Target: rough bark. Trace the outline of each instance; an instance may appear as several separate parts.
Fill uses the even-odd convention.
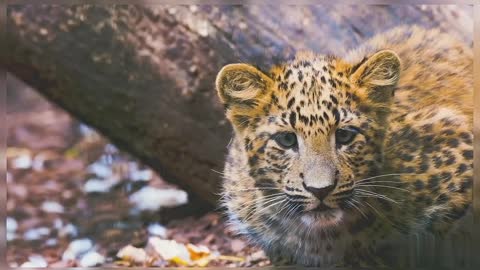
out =
[[[277,62],[291,57],[296,50],[310,49],[318,52],[341,55],[375,33],[403,23],[442,28],[458,38],[471,42],[473,29],[471,8],[467,6],[340,6],[189,6],[79,5],[75,6],[41,5],[12,6],[7,8],[7,44],[10,55],[6,69],[85,122],[96,128],[121,148],[136,156],[156,170],[167,180],[172,181],[189,192],[193,199],[213,206],[217,200],[221,175],[214,171],[222,171],[224,157],[231,133],[214,90],[214,77],[223,64],[235,62],[249,62],[265,69]]]

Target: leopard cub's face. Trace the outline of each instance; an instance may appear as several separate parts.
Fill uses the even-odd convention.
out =
[[[398,79],[400,64],[398,57],[392,51],[381,51],[359,63],[347,63],[339,59],[306,53],[299,54],[295,60],[272,69],[268,75],[253,67],[245,64],[228,65],[221,70],[217,78],[217,91],[226,108],[226,114],[234,128],[235,135],[225,167],[224,201],[237,228],[252,234],[265,235],[271,233],[271,237],[278,237],[283,232],[288,233],[289,229],[302,227],[306,230],[334,228],[348,222],[352,215],[359,214],[354,196],[361,196],[363,191],[356,189],[356,183],[376,173],[381,164],[383,138],[386,126],[385,122],[394,87]]]

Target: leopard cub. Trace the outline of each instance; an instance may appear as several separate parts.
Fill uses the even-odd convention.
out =
[[[473,52],[469,46],[435,29],[426,30],[415,26],[401,26],[376,36],[343,57],[321,55],[310,52],[299,52],[295,59],[273,67],[268,73],[247,64],[230,64],[222,68],[216,79],[216,89],[234,130],[234,137],[229,147],[223,184],[223,204],[227,210],[230,225],[254,244],[260,245],[275,264],[295,264],[307,266],[385,264],[389,261],[385,246],[400,238],[421,233],[442,237],[459,228],[468,215],[472,199],[473,153],[472,143],[473,135]]]

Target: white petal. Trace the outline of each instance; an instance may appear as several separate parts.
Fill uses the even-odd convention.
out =
[[[81,253],[85,252],[89,250],[93,247],[93,243],[90,239],[86,239],[86,238],[84,239],[78,239],[73,241],[69,244],[68,248],[77,253]]]
[[[171,189],[159,189],[152,187],[148,186],[141,189],[130,196],[130,201],[135,205],[137,209],[142,210],[146,210],[155,211],[163,207],[172,207],[188,203],[188,196],[186,192],[181,190]]]
[[[52,201],[45,201],[44,203],[43,201],[42,207],[41,205],[42,210],[48,213],[63,213],[64,211],[64,207],[60,204],[58,202]]]
[[[94,193],[92,192],[104,193],[108,192],[115,183],[112,181],[93,178],[87,181],[84,186],[84,191],[87,193]]]
[[[42,256],[38,255],[33,255],[29,256],[29,261],[26,262],[21,265],[20,267],[25,268],[43,268],[48,266],[46,265],[48,265],[46,261]]]
[[[6,222],[6,228],[7,232],[14,232],[16,231],[18,227],[18,223],[17,222],[14,218],[11,217],[7,217]]]
[[[28,155],[23,155],[16,158],[12,161],[12,164],[13,168],[20,169],[27,169],[31,167],[32,165],[32,160],[30,156]]]
[[[101,178],[108,178],[112,176],[113,174],[112,170],[110,167],[99,162],[95,162],[87,167],[87,171],[88,171],[95,174],[96,175]]]
[[[40,228],[35,228],[27,230],[24,234],[25,241],[26,240],[38,240],[45,236],[49,235],[50,233],[50,229],[46,227],[38,227]]]
[[[71,236],[76,237],[78,235],[78,231],[76,227],[73,224],[69,223],[59,230],[59,235],[60,237]]]
[[[166,238],[167,236],[167,229],[163,226],[157,223],[152,223],[154,224],[150,224],[147,229],[149,234],[152,235],[158,236],[162,238]]]
[[[105,261],[105,257],[97,252],[93,251],[86,253],[81,259],[79,263],[81,267],[91,267],[103,264]]]

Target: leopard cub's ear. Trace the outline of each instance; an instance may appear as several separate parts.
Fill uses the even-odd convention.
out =
[[[358,87],[365,89],[365,97],[378,102],[385,102],[391,99],[393,94],[393,90],[399,80],[401,69],[401,62],[399,56],[394,52],[390,50],[383,50],[376,53],[353,67],[350,77],[351,79]]]
[[[265,94],[270,86],[273,82],[270,77],[263,73],[263,72],[252,66],[247,64],[230,64],[223,67],[218,74],[216,80],[216,88],[221,101],[226,105],[246,105],[251,104],[253,100]]]

